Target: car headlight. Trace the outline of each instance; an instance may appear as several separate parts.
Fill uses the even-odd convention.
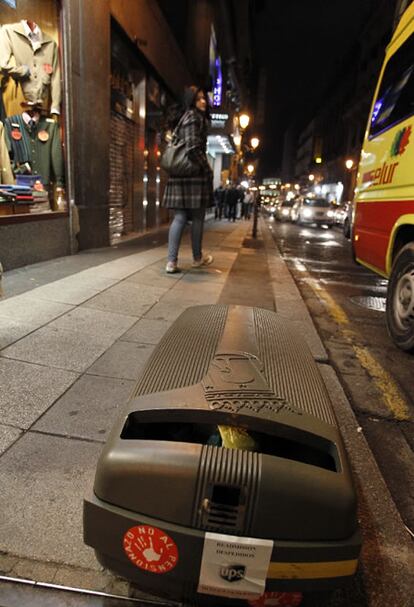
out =
[[[328,210],[327,212],[327,216],[331,218],[334,217],[334,212],[332,210]]]
[[[309,209],[304,209],[303,214],[304,217],[310,218],[312,215],[312,211]]]

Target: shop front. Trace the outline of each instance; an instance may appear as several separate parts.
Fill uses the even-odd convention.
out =
[[[63,60],[62,43],[63,38],[62,29],[63,22],[60,3],[53,0],[0,0],[0,151],[1,174],[0,179],[0,259],[4,268],[8,269],[70,253],[71,248],[70,227],[66,193],[65,145],[65,105],[63,99],[61,68]]]
[[[166,176],[160,169],[160,133],[166,108],[181,97],[185,85],[193,81],[188,62],[158,4],[140,0],[122,3],[117,0],[101,0],[94,2],[79,0],[0,0],[0,261],[6,270],[92,248],[106,247],[160,226],[168,219],[168,212],[160,206]],[[210,73],[213,112],[232,115],[226,106],[225,75],[213,34],[210,46]],[[209,137],[209,151],[217,182],[227,165],[232,146],[227,130],[220,122]],[[201,74],[208,74],[208,45],[202,50]],[[203,22],[207,35],[211,27]]]

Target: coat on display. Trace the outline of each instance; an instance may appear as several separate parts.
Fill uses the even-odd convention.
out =
[[[2,122],[0,122],[0,184],[13,184],[15,180],[12,172],[11,167],[8,150],[6,143],[4,126]]]
[[[61,98],[61,91],[58,47],[55,41],[45,33],[41,32],[38,48],[34,49],[22,22],[3,25],[0,30],[0,69],[4,75],[9,76],[20,83],[24,97],[28,101],[35,102],[42,101],[45,107],[49,107],[49,94],[50,92],[51,110],[58,114]]]

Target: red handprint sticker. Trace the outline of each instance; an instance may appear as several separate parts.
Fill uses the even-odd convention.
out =
[[[166,573],[174,569],[178,562],[178,550],[174,541],[164,532],[158,528],[146,525],[139,525],[131,528],[124,534],[123,541],[123,548],[128,558],[138,567],[148,572],[159,574]]]

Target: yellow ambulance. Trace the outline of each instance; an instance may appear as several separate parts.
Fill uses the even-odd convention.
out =
[[[358,262],[389,279],[387,297],[386,315],[388,331],[397,346],[406,351],[414,351],[414,2],[412,2],[403,15],[386,50],[385,60],[381,70],[370,113],[358,170],[357,185],[355,192],[355,210],[353,232],[353,244],[354,254]]]

